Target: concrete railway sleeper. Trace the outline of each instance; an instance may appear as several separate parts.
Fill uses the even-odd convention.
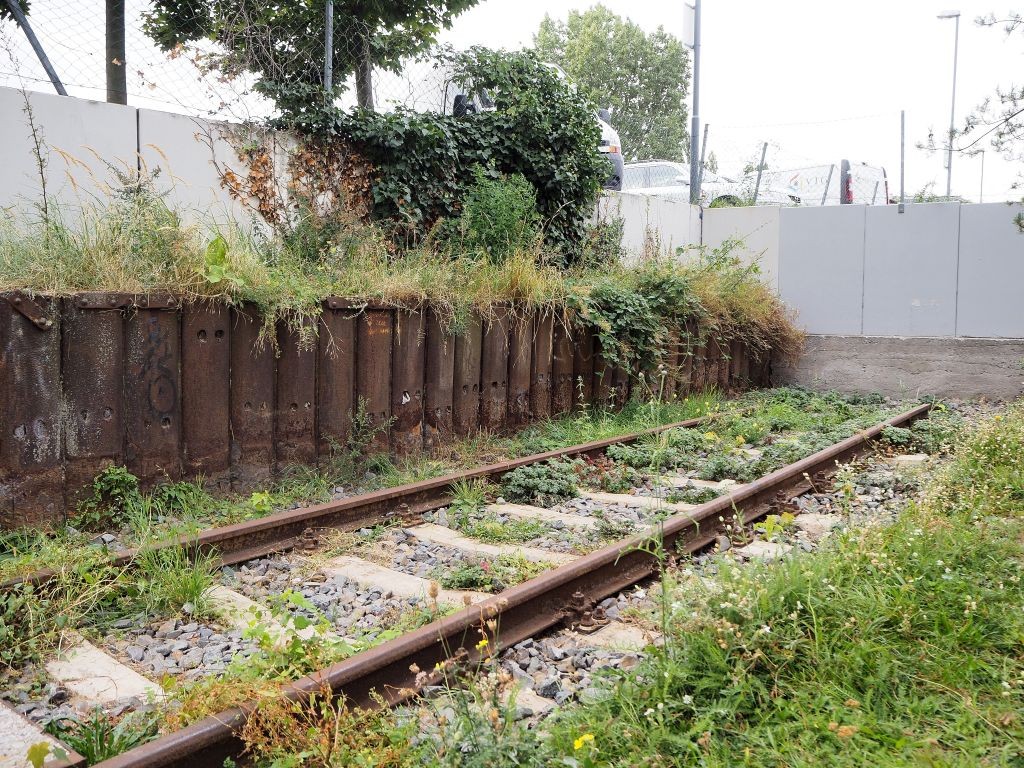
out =
[[[524,645],[560,626],[584,652],[598,648],[611,663],[628,663],[651,636],[615,620],[618,607],[632,600],[624,590],[650,580],[658,564],[642,546],[656,533],[676,552],[695,552],[714,545],[737,514],[747,524],[769,513],[792,508],[795,497],[821,485],[837,465],[868,449],[887,426],[906,425],[926,415],[930,406],[923,404],[786,467],[750,482],[700,480],[691,472],[653,471],[639,478],[627,494],[586,487],[550,506],[508,502],[500,496],[468,516],[452,504],[452,478],[442,478],[317,508],[297,510],[253,523],[264,537],[256,548],[239,547],[223,558],[220,582],[209,594],[221,621],[167,621],[156,628],[126,627],[125,640],[102,643],[77,642],[46,666],[48,676],[76,696],[103,705],[139,706],[165,697],[157,679],[193,680],[223,671],[231,657],[244,659],[259,650],[250,635],[255,624],[278,642],[318,635],[353,645],[354,655],[280,689],[285,697],[298,701],[327,687],[355,706],[394,705],[439,682],[452,655],[468,666],[480,660],[479,635],[484,622],[497,628],[485,653],[524,653]],[[201,720],[103,763],[108,766],[220,765],[243,750],[237,735],[250,707],[244,705]],[[457,479],[483,482],[518,468],[554,458],[600,456],[609,445],[636,442],[642,435],[631,435],[464,473]],[[528,711],[543,712],[568,696],[556,681],[542,680],[519,701]],[[210,537],[245,542],[236,532],[211,531],[187,543],[194,552],[208,546]],[[397,515],[372,517],[368,512],[405,497],[414,500]],[[741,557],[774,557],[773,546],[753,542]],[[275,522],[286,535],[297,529],[297,519],[305,523],[303,533],[268,543]],[[415,626],[429,617],[434,621],[395,637],[384,625]],[[289,593],[300,597],[272,614],[266,607]],[[651,432],[700,424],[696,419]],[[756,449],[741,449],[751,461],[760,455]],[[502,541],[510,529],[515,541]]]

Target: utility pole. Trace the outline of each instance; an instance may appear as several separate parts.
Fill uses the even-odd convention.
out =
[[[699,151],[699,132],[700,128],[699,105],[701,14],[701,0],[694,0],[693,11],[693,19],[694,27],[692,45],[693,59],[692,74],[693,104],[691,120],[690,143],[690,202],[695,205],[699,203],[700,197],[700,170],[698,161]]]
[[[905,110],[901,110],[900,129],[900,195],[898,207],[898,213],[901,214],[905,213],[905,129],[906,125],[905,120]]]
[[[127,104],[126,48],[125,9],[126,0],[106,0],[105,6],[106,90],[106,99],[108,103]]]
[[[947,184],[946,197],[951,198],[951,185],[953,150],[953,139],[955,135],[955,108],[958,55],[959,23],[960,11],[947,11],[937,15],[939,19],[953,18],[955,22],[955,32],[953,66],[953,76],[950,124],[948,138],[947,163]]]

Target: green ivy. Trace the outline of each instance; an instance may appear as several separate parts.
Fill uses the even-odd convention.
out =
[[[491,180],[519,174],[536,189],[536,207],[548,244],[560,248],[569,262],[577,259],[596,197],[608,169],[606,160],[596,151],[600,136],[593,105],[567,85],[531,51],[499,52],[475,47],[467,52],[444,54],[443,61],[469,93],[486,90],[496,109],[458,117],[401,110],[388,114],[357,111],[350,113],[313,108],[279,122],[278,126],[295,129],[306,136],[326,140],[341,140],[367,162],[371,175],[369,208],[373,219],[395,223],[403,233],[424,234],[439,220],[455,218],[461,213],[467,193],[477,181],[472,170],[479,165]]]

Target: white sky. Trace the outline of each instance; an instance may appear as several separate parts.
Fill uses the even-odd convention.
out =
[[[1008,38],[1001,28],[978,28],[973,19],[992,12],[1005,17],[1009,0],[775,0],[703,0],[701,118],[710,125],[709,146],[727,173],[756,158],[763,141],[769,142],[768,164],[773,170],[836,163],[843,158],[886,167],[892,193],[899,192],[899,111],[907,110],[907,196],[935,181],[935,193],[945,193],[944,152],[929,154],[915,148],[933,129],[939,145],[945,141],[950,109],[954,21],[937,19],[935,14],[948,9],[961,10],[957,113],[958,122],[1000,84],[1024,81],[1024,34]],[[103,99],[102,4],[99,0],[44,0],[33,5],[33,25],[72,95]],[[221,88],[209,78],[201,83],[185,60],[168,61],[138,29],[147,0],[129,0],[129,96],[131,104],[197,114],[217,101],[208,91]],[[460,17],[441,40],[463,48],[473,44],[511,49],[529,45],[546,11],[563,20],[572,9],[586,10],[592,0],[484,0]],[[605,5],[650,31],[660,25],[682,37],[684,0],[605,0]],[[53,92],[21,34],[10,35],[20,61],[15,68],[0,54],[0,84],[16,85],[18,71],[31,88]],[[1020,169],[989,150],[985,156],[984,200],[1020,199],[1011,187]],[[954,156],[953,193],[977,201],[981,182],[981,158]],[[379,79],[383,92],[395,85]]]
[[[1000,84],[1024,81],[1024,34],[1007,38],[1001,28],[978,28],[974,18],[994,12],[1002,19],[1008,7],[1003,0],[865,0],[839,3],[834,0],[703,0],[701,117],[711,125],[708,144],[724,166],[750,160],[763,141],[770,141],[769,167],[833,163],[844,157],[886,167],[893,193],[899,192],[900,109],[907,111],[906,191],[908,195],[935,181],[935,193],[945,193],[944,153],[928,154],[915,148],[934,129],[937,143],[943,143],[948,127],[951,94],[954,21],[935,18],[944,10],[961,10],[956,114],[958,122]],[[529,44],[545,12],[563,20],[571,10],[591,7],[585,0],[486,0],[460,17],[442,39],[459,47],[474,44],[513,49]],[[660,25],[682,37],[684,0],[604,0],[607,7],[650,31]],[[1020,169],[989,150],[985,156],[984,200],[1020,199],[1010,188]],[[977,201],[981,179],[981,158],[953,156],[953,193]]]

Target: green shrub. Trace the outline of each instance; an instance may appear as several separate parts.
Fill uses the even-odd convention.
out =
[[[901,448],[907,448],[913,443],[913,435],[910,429],[906,428],[891,426],[887,426],[882,429],[881,435],[884,442],[891,446]]]
[[[537,246],[540,232],[540,225],[537,209],[536,191],[520,172],[506,176],[489,173],[479,166],[474,169],[475,183],[468,191],[464,200],[462,214],[457,221],[462,246],[467,249],[484,253],[492,262],[501,263],[516,251],[531,251]]]
[[[486,90],[496,109],[457,117],[433,114],[355,112],[334,114],[325,124],[306,123],[306,117],[319,118],[312,110],[293,117],[287,125],[313,137],[335,136],[366,161],[370,177],[364,201],[374,219],[397,225],[403,233],[424,234],[439,220],[456,218],[474,179],[470,169],[478,165],[506,175],[521,174],[537,192],[536,214],[543,220],[545,240],[565,257],[575,260],[600,187],[608,171],[607,162],[595,149],[600,138],[592,104],[566,84],[531,51],[499,52],[478,47],[446,57],[455,79],[471,92]]]
[[[92,495],[79,504],[77,516],[71,521],[75,526],[85,530],[93,530],[107,526],[121,527],[142,508],[143,501],[138,478],[125,467],[115,465],[106,468],[97,475],[92,484]]]
[[[943,410],[933,409],[927,418],[920,419],[913,424],[910,430],[916,447],[925,453],[936,454],[947,452],[964,428],[965,421],[959,413]]]
[[[511,471],[504,476],[501,483],[502,495],[509,501],[516,503],[533,504],[544,507],[550,507],[576,496],[578,489],[574,462],[550,460],[545,463],[523,466]]]
[[[158,731],[158,716],[153,713],[134,712],[126,715],[117,722],[97,707],[87,719],[65,718],[51,721],[45,729],[85,758],[88,765],[93,765],[121,754],[154,738]]]

